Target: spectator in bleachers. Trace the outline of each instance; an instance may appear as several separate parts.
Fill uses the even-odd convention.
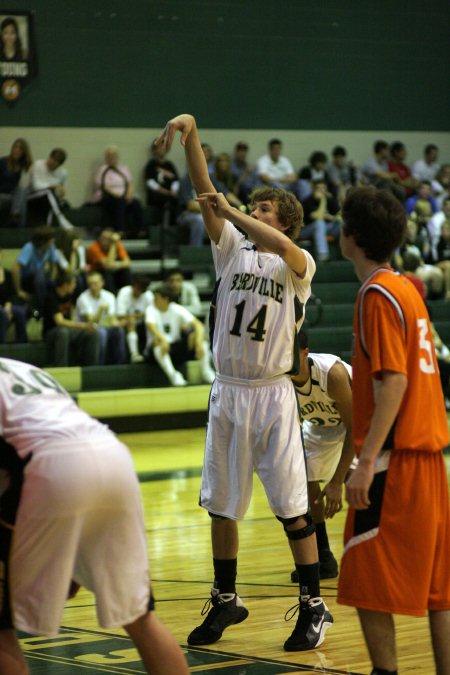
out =
[[[65,150],[61,148],[54,148],[50,153],[47,159],[36,160],[32,165],[30,171],[30,183],[27,196],[28,208],[36,212],[38,220],[47,220],[47,224],[51,224],[54,217],[63,229],[71,229],[73,226],[63,213],[63,209],[67,207],[65,185],[67,177],[67,170],[63,165],[68,157]]]
[[[352,162],[347,159],[347,150],[342,146],[338,145],[333,148],[332,153],[332,160],[329,164],[327,169],[328,177],[334,188],[332,192],[336,195],[340,204],[344,201],[347,190],[352,186],[356,185],[358,180],[357,171]]]
[[[90,366],[99,364],[100,335],[95,324],[92,320],[77,320],[75,315],[74,292],[76,288],[76,276],[71,270],[59,271],[56,278],[54,287],[47,296],[43,313],[43,334],[52,354],[52,365],[56,367],[65,367],[71,365]]]
[[[214,165],[215,157],[214,152],[210,144],[208,143],[202,143],[201,146],[207,162],[209,172],[211,173],[214,169]]]
[[[140,351],[144,349],[146,343],[145,314],[148,307],[154,305],[154,299],[153,292],[148,289],[149,281],[147,277],[140,275],[133,275],[131,281],[131,285],[122,287],[119,291],[117,297],[117,314],[120,324],[126,329],[126,339],[131,363],[141,363],[144,359]]]
[[[269,141],[268,146],[268,152],[257,160],[257,166],[256,170],[260,184],[283,188],[297,194],[298,186],[297,177],[292,164],[289,159],[282,154],[283,146],[281,140],[274,138]]]
[[[431,257],[433,262],[436,262],[438,258],[437,246],[440,239],[442,226],[446,221],[450,221],[450,196],[448,196],[443,200],[442,209],[433,214],[427,224],[431,245]]]
[[[450,196],[450,164],[443,164],[438,171],[435,178],[432,182],[433,193],[435,197],[436,202],[438,209],[442,209],[443,202],[446,198]]]
[[[231,161],[229,155],[226,153],[221,153],[216,156],[214,164],[214,171],[210,174],[212,182],[217,191],[223,193],[229,203],[238,209],[242,204],[236,193],[236,182],[231,171]]]
[[[404,263],[404,259],[407,258],[407,269],[421,279],[427,285],[427,297],[433,299],[442,297],[445,285],[443,271],[436,266],[425,261],[421,240],[417,236],[417,224],[413,221],[409,219],[407,223],[406,240],[394,257],[394,262],[395,266],[403,270],[405,269]],[[425,257],[427,250],[425,247]]]
[[[299,198],[302,201],[311,195],[312,191],[313,181],[322,180],[326,185],[327,191],[332,193],[337,196],[332,182],[327,171],[327,167],[328,159],[326,154],[322,151],[315,151],[309,156],[308,164],[300,168],[298,175],[299,179]]]
[[[238,197],[243,203],[247,203],[250,194],[256,184],[257,180],[256,167],[248,162],[247,158],[249,147],[247,143],[242,140],[235,144],[233,157],[231,163],[230,169],[235,181],[235,189]]]
[[[86,259],[91,271],[95,271],[99,272],[103,275],[106,290],[116,294],[121,287],[130,285],[131,281],[130,262],[129,256],[121,240],[119,233],[108,227],[101,230],[97,239],[87,248],[86,255]]]
[[[2,249],[0,249],[0,344],[5,343],[8,327],[13,323],[15,331],[15,342],[20,343],[24,343],[28,342],[27,331],[27,311],[24,305],[17,302],[17,297],[15,294],[10,271],[3,266],[3,256]]]
[[[116,296],[103,288],[104,282],[102,275],[97,272],[89,272],[87,279],[87,289],[78,298],[76,302],[76,311],[78,320],[90,322],[95,325],[99,334],[100,345],[99,350],[99,364],[123,364],[127,361],[125,337],[124,330],[117,317]]]
[[[197,288],[193,282],[185,280],[182,271],[178,268],[174,268],[167,273],[165,281],[172,294],[173,301],[181,305],[190,312],[197,318],[201,315],[202,310],[200,297]]]
[[[437,210],[436,203],[432,195],[432,189],[430,181],[422,181],[418,184],[417,193],[408,198],[405,203],[405,209],[409,217],[417,222],[419,236],[430,243],[428,224],[432,216]]]
[[[131,237],[146,237],[142,206],[140,200],[135,197],[133,180],[128,166],[119,162],[118,148],[114,145],[110,145],[105,148],[104,162],[97,171],[94,179],[95,187],[93,201],[100,204],[110,220],[110,225],[118,232]]]
[[[398,187],[399,178],[398,174],[389,170],[388,162],[389,156],[389,147],[387,142],[383,140],[379,140],[374,143],[373,149],[374,155],[366,161],[361,168],[362,179],[369,184],[381,189],[388,189],[399,199],[403,202],[403,192]]]
[[[39,312],[42,313],[46,296],[56,273],[58,258],[55,246],[55,230],[49,226],[45,225],[35,228],[32,234],[31,240],[24,245],[16,259],[13,263],[11,269],[12,278],[16,295]]]
[[[422,159],[418,159],[412,166],[412,175],[419,181],[433,181],[440,167],[438,160],[439,148],[434,144],[429,144],[424,147]]]
[[[189,229],[189,244],[192,246],[199,246],[203,245],[205,236],[205,230],[204,223],[199,204],[196,200],[196,193],[193,187],[188,173],[185,173],[180,182],[179,200],[179,204],[181,211],[177,219],[177,225]]]
[[[437,260],[436,265],[443,271],[445,288],[445,296],[448,301],[450,301],[450,218],[442,223],[440,237],[437,246]]]
[[[26,225],[26,191],[23,183],[24,179],[32,164],[32,158],[27,140],[18,137],[13,143],[9,155],[0,158],[0,211],[8,211],[9,219],[9,224],[22,227]]]
[[[321,179],[317,179],[312,182],[312,186],[313,190],[312,194],[303,201],[304,219],[304,225],[300,233],[299,239],[303,240],[312,238],[314,242],[315,256],[319,262],[326,262],[329,258],[329,246],[327,237],[338,238],[341,225],[340,208],[337,199],[327,191],[327,185],[325,181]]]
[[[153,354],[155,359],[173,386],[185,386],[187,382],[180,371],[176,369],[189,360],[200,360],[202,376],[205,382],[211,383],[216,375],[210,365],[211,356],[208,344],[205,338],[204,325],[185,308],[174,302],[170,288],[165,284],[154,290],[154,306],[147,308],[145,321],[147,329],[147,337],[146,356]]]
[[[62,233],[57,244],[58,266],[61,271],[69,271],[75,274],[76,281],[75,298],[86,289],[86,274],[90,269],[86,261],[86,253],[85,248],[82,243],[81,235],[79,229],[73,228],[73,229]]]
[[[403,198],[405,199],[412,196],[419,183],[418,180],[413,177],[410,169],[405,162],[406,156],[406,147],[402,142],[396,141],[390,145],[390,158],[388,161],[388,166],[389,172],[397,174],[399,176],[397,186],[403,193]]]
[[[154,211],[152,218],[152,224],[159,224],[163,222],[163,215],[165,210],[168,210],[170,223],[174,223],[177,214],[178,208],[179,179],[177,170],[174,164],[165,157],[167,153],[163,144],[157,144],[153,141],[151,147],[151,152],[152,156],[146,165],[144,172],[144,176],[147,196],[147,205],[151,207]]]
[[[404,273],[415,287],[424,301],[426,301],[428,290],[424,281],[416,273],[417,269],[422,265],[422,261],[417,252],[410,249],[405,251],[402,257],[402,269]]]

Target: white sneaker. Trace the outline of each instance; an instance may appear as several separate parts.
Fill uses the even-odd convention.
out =
[[[188,384],[184,377],[183,376],[179,371],[175,371],[173,375],[168,378],[173,386],[185,386]]]
[[[210,366],[206,367],[202,370],[202,379],[207,383],[212,384],[214,381],[216,376],[215,372]]]
[[[144,357],[140,354],[138,353],[134,353],[136,354],[131,354],[131,363],[140,363],[144,361]]]

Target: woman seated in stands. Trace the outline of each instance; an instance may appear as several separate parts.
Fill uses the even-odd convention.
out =
[[[128,236],[135,237],[146,236],[143,218],[143,212],[141,202],[134,195],[134,188],[131,174],[129,168],[120,162],[117,146],[111,145],[105,149],[105,161],[96,172],[95,179],[95,190],[93,201],[101,204],[109,218],[109,225],[119,232]]]
[[[223,193],[230,204],[238,209],[242,204],[242,203],[235,193],[236,185],[236,181],[231,171],[231,161],[230,156],[226,153],[221,153],[216,156],[214,164],[214,171],[211,175],[211,179],[217,191]]]
[[[9,155],[0,158],[0,210],[6,210],[9,214],[9,220],[11,225],[25,226],[26,222],[26,193],[24,183],[24,177],[32,165],[32,158],[28,144],[26,140],[22,138],[17,138],[12,145]]]

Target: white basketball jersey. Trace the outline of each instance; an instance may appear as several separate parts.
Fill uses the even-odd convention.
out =
[[[217,245],[213,241],[212,248],[217,280],[215,295],[212,302],[213,339],[212,343],[215,367],[219,374],[240,379],[268,379],[291,371],[296,361],[296,335],[303,321],[305,304],[311,294],[310,283],[316,267],[312,257],[306,250],[307,267],[304,278],[300,279],[277,254],[259,252],[230,222],[225,221],[220,240]]]
[[[106,440],[114,435],[107,427],[91,417],[80,409],[68,393],[49,374],[38,368],[29,364],[14,360],[0,358],[0,433],[16,450],[19,456],[26,458],[29,453],[44,451],[48,445],[54,445],[60,443],[63,448],[65,444],[82,443],[83,438],[95,441],[96,438]],[[32,399],[33,405],[29,405]]]
[[[320,428],[329,427],[335,428],[343,424],[334,400],[328,394],[328,374],[331,368],[338,362],[343,364],[347,371],[351,380],[352,374],[352,370],[350,366],[335,355],[310,353],[308,357],[310,365],[311,375],[310,380],[302,387],[296,384],[295,386],[305,427],[315,426]]]

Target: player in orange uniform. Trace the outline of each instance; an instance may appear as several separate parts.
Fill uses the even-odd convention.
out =
[[[347,482],[348,513],[344,538],[345,545],[338,588],[338,602],[357,608],[373,667],[372,675],[397,674],[394,613],[422,616],[428,612],[437,674],[450,674],[450,515],[447,476],[442,450],[448,443],[447,421],[427,310],[415,288],[406,277],[395,272],[387,262],[402,240],[405,232],[405,218],[401,204],[389,193],[371,188],[356,188],[349,193],[344,205],[341,247],[344,257],[352,260],[362,285],[356,302],[353,329],[353,440],[360,463]]]

